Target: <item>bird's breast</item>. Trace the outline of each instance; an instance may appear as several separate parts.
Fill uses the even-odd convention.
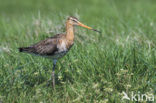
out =
[[[66,42],[62,41],[57,45],[58,51],[59,52],[63,52],[68,51],[68,50]]]
[[[58,52],[62,52],[67,51],[72,47],[73,43],[73,41],[70,41],[63,40],[59,41],[59,42],[57,46],[58,50]]]
[[[55,59],[63,57],[70,49],[72,47],[73,43],[72,42],[70,43],[62,40],[61,39],[57,45],[57,50],[54,55],[51,55],[53,56],[49,58],[55,58]]]

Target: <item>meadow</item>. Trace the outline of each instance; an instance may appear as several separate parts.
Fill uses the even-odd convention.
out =
[[[137,101],[126,100],[122,100],[123,91],[127,93],[130,97],[132,91],[138,94],[153,94],[156,102],[156,13],[156,0],[56,0],[0,0],[0,76],[0,101],[3,103],[82,103],[134,103]],[[75,44],[68,53],[68,54],[59,60],[56,67],[56,77],[57,75],[55,91],[49,84],[52,70],[52,61],[48,59],[34,56],[29,54],[19,53],[17,48],[19,47],[28,46],[39,41],[56,34],[65,32],[65,22],[68,16],[75,16],[83,23],[89,26],[102,31],[102,34],[79,27],[75,27]],[[146,103],[146,100],[138,102],[142,102]],[[147,102],[151,103],[155,102]]]

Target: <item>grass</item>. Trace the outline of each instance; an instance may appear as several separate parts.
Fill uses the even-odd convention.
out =
[[[1,0],[0,7],[0,83],[0,101],[7,103],[63,103],[61,102],[78,103],[82,102],[91,103],[133,103],[134,101],[122,100],[122,92],[124,91],[130,95],[132,91],[142,93],[150,93],[156,96],[156,27],[156,17],[155,13],[156,9],[156,2],[153,0],[109,0],[69,0],[65,1],[59,0],[56,1],[52,0],[17,0],[11,1],[7,0],[3,1]],[[79,18],[83,23],[102,31],[101,35],[95,32],[79,27],[75,27],[76,36],[74,45],[70,51],[66,56],[59,60],[56,71],[57,76],[56,91],[50,86],[46,86],[50,78],[52,70],[52,64],[51,60],[18,52],[17,48],[23,46],[28,46],[53,35],[64,32],[65,29],[64,24],[67,16],[73,15]]]

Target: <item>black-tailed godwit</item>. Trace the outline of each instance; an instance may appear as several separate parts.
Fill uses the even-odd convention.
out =
[[[74,42],[74,28],[73,26],[77,25],[85,28],[99,32],[99,31],[96,30],[83,24],[75,17],[71,17],[73,16],[69,17],[68,18],[66,22],[66,33],[64,34],[58,34],[52,37],[50,37],[35,44],[28,47],[20,47],[19,50],[20,52],[24,52],[37,55],[49,58],[53,60],[53,65],[52,80],[52,84],[55,89],[55,67],[57,60],[65,55],[70,49],[73,46]]]

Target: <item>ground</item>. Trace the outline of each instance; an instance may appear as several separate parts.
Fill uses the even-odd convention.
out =
[[[156,9],[156,0],[63,0],[4,0],[0,2],[0,69],[0,100],[4,103],[60,103],[64,102],[69,103],[78,103],[82,102],[91,103],[131,103],[136,102],[131,100],[122,100],[123,92],[127,93],[130,97],[132,92],[139,95],[144,94],[151,94],[156,96],[156,21],[156,17],[155,13]],[[75,43],[68,54],[58,61],[56,68],[56,74],[57,78],[55,91],[49,84],[52,70],[52,62],[51,60],[22,53],[19,53],[17,47],[28,46],[39,41],[56,34],[65,32],[65,21],[68,16],[75,16],[83,23],[94,28],[102,31],[102,35],[92,31],[90,31],[81,27],[75,27]],[[141,102],[143,101],[136,99]]]

